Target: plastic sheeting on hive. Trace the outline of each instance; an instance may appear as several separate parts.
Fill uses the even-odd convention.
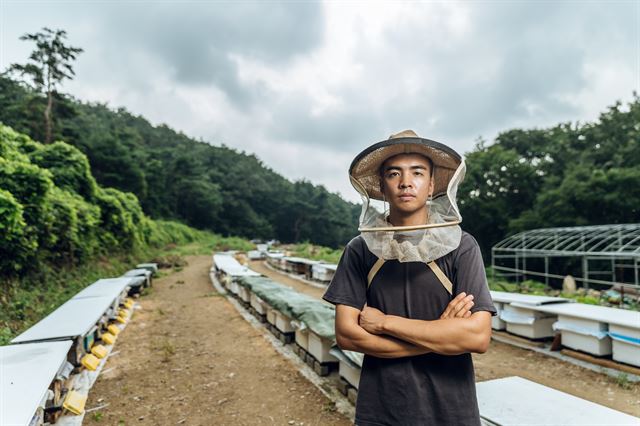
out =
[[[244,276],[237,279],[238,284],[242,285],[248,288],[272,307],[284,314],[305,324],[307,328],[319,336],[329,339],[335,339],[334,323],[335,321],[335,308],[332,306],[314,297],[300,293],[291,288],[275,282],[266,277],[254,277]]]

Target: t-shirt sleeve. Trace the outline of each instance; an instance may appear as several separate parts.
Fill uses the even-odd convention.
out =
[[[479,311],[490,311],[494,316],[497,312],[492,300],[488,285],[487,279],[481,252],[476,240],[469,235],[469,243],[458,256],[455,283],[456,294],[463,292],[474,295],[474,305],[471,310],[472,314]]]
[[[366,280],[366,275],[362,256],[349,244],[345,248],[337,266],[334,276],[329,285],[327,290],[324,295],[323,299],[335,305],[342,304],[347,305],[362,310],[366,302],[366,291],[367,287]]]

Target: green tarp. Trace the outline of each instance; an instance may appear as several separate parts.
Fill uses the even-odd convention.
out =
[[[313,297],[299,292],[287,286],[275,282],[268,278],[263,276],[258,277],[246,276],[236,278],[238,284],[246,287],[271,306],[283,314],[304,324],[314,333],[324,338],[335,340],[334,322],[335,320],[335,307]]]

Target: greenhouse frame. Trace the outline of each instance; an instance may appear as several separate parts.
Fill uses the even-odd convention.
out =
[[[623,290],[628,289],[640,290],[640,224],[612,224],[606,225],[548,228],[529,230],[507,237],[491,248],[491,262],[493,271],[497,271],[503,276],[514,280],[518,283],[531,276],[544,281],[547,286],[551,279],[563,280],[567,275],[572,275],[576,282],[587,288],[591,287],[616,286]],[[565,267],[556,268],[562,271],[550,272],[550,261],[556,265],[564,263]],[[572,262],[574,266],[570,268],[566,265]]]

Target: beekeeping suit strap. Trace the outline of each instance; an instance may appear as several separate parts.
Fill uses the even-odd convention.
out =
[[[453,289],[453,285],[449,279],[440,268],[435,261],[427,262],[427,265],[432,271],[449,294],[452,295]],[[380,269],[384,265],[385,260],[379,257],[369,272],[367,276],[367,286],[370,286],[374,278]]]

